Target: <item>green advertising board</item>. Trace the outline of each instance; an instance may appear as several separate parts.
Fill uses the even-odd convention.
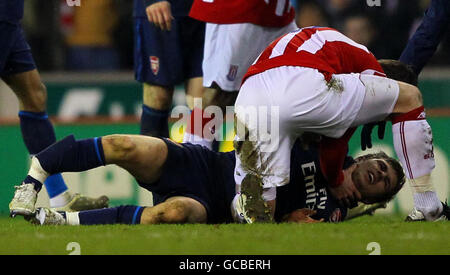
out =
[[[44,81],[48,90],[48,110],[49,114],[67,118],[73,118],[99,115],[117,117],[134,115],[138,115],[141,110],[142,98],[142,85],[132,80],[111,82],[112,81],[99,81],[91,80],[89,81],[59,82],[48,80],[50,81]],[[450,108],[450,94],[442,91],[450,91],[450,79],[425,79],[421,81],[420,87],[423,95],[426,108]],[[184,104],[184,92],[182,87],[177,87],[174,100],[174,105],[180,105]]]
[[[130,204],[151,205],[151,194],[136,185],[134,180],[126,171],[114,166],[107,166],[80,173],[67,173],[63,174],[66,181],[72,191],[92,196],[96,196],[104,194],[109,196],[111,200],[111,205]],[[18,125],[0,126],[0,135],[2,142],[0,150],[0,162],[2,181],[0,185],[0,213],[6,214],[8,210],[8,204],[13,195],[14,185],[18,185],[26,174],[29,166],[29,159],[21,137],[20,129]],[[434,118],[428,118],[433,129],[436,166],[433,176],[436,188],[442,201],[450,196],[449,155],[450,157],[450,117]],[[138,134],[139,127],[137,123],[67,125],[56,125],[56,131],[58,138],[73,134],[78,138],[84,138],[114,134]],[[384,212],[393,213],[408,212],[412,207],[412,196],[407,185]],[[385,140],[375,142],[373,150],[382,149],[391,155],[395,155],[392,143],[392,135],[388,126]],[[350,142],[350,153],[354,156],[360,155],[360,139],[358,130]],[[41,192],[37,205],[46,205],[48,201],[45,192]],[[224,142],[221,150],[231,150],[230,142]],[[233,133],[229,133],[229,138]],[[179,136],[174,138],[178,140]]]

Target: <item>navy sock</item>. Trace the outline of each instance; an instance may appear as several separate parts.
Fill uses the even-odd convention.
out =
[[[113,208],[109,208],[93,210],[83,211],[79,212],[78,216],[81,225],[89,225],[112,224],[139,224],[144,207],[136,206],[128,206],[121,206]]]
[[[56,140],[54,129],[45,112],[34,112],[20,111],[19,114],[21,131],[25,145],[32,156],[40,152],[55,142]],[[68,188],[60,174],[56,174],[49,177],[44,183],[49,197],[52,198],[68,190]]]
[[[42,183],[37,180],[34,178],[28,175],[23,181],[23,184],[34,184],[34,190],[35,188],[36,192],[38,192],[40,191],[42,187]]]
[[[157,137],[163,137],[168,138],[169,136],[168,119],[170,111],[163,111],[154,109],[145,105],[142,105],[142,112],[140,124],[140,134]]]
[[[105,165],[105,160],[101,138],[95,138],[80,140],[75,140],[74,136],[71,135],[55,143],[43,151],[36,155],[43,169],[47,172],[51,174],[66,172],[79,172],[84,171]]]

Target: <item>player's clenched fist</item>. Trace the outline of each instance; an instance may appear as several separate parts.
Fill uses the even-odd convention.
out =
[[[162,30],[165,30],[170,31],[171,29],[171,22],[174,18],[172,15],[170,2],[166,1],[162,1],[150,5],[146,8],[146,12],[149,22],[153,23]]]

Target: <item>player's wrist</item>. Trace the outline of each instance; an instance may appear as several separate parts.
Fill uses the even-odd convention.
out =
[[[167,2],[167,0],[144,0],[144,4],[146,8],[147,7],[153,4],[160,2]]]

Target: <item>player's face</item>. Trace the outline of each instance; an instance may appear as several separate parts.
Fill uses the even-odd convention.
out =
[[[352,175],[353,183],[354,181],[355,186],[361,194],[363,202],[368,203],[373,203],[376,199],[381,197],[388,192],[390,192],[395,186],[397,182],[397,177],[395,172],[391,165],[383,159],[372,159],[366,160],[357,163],[357,166]]]

